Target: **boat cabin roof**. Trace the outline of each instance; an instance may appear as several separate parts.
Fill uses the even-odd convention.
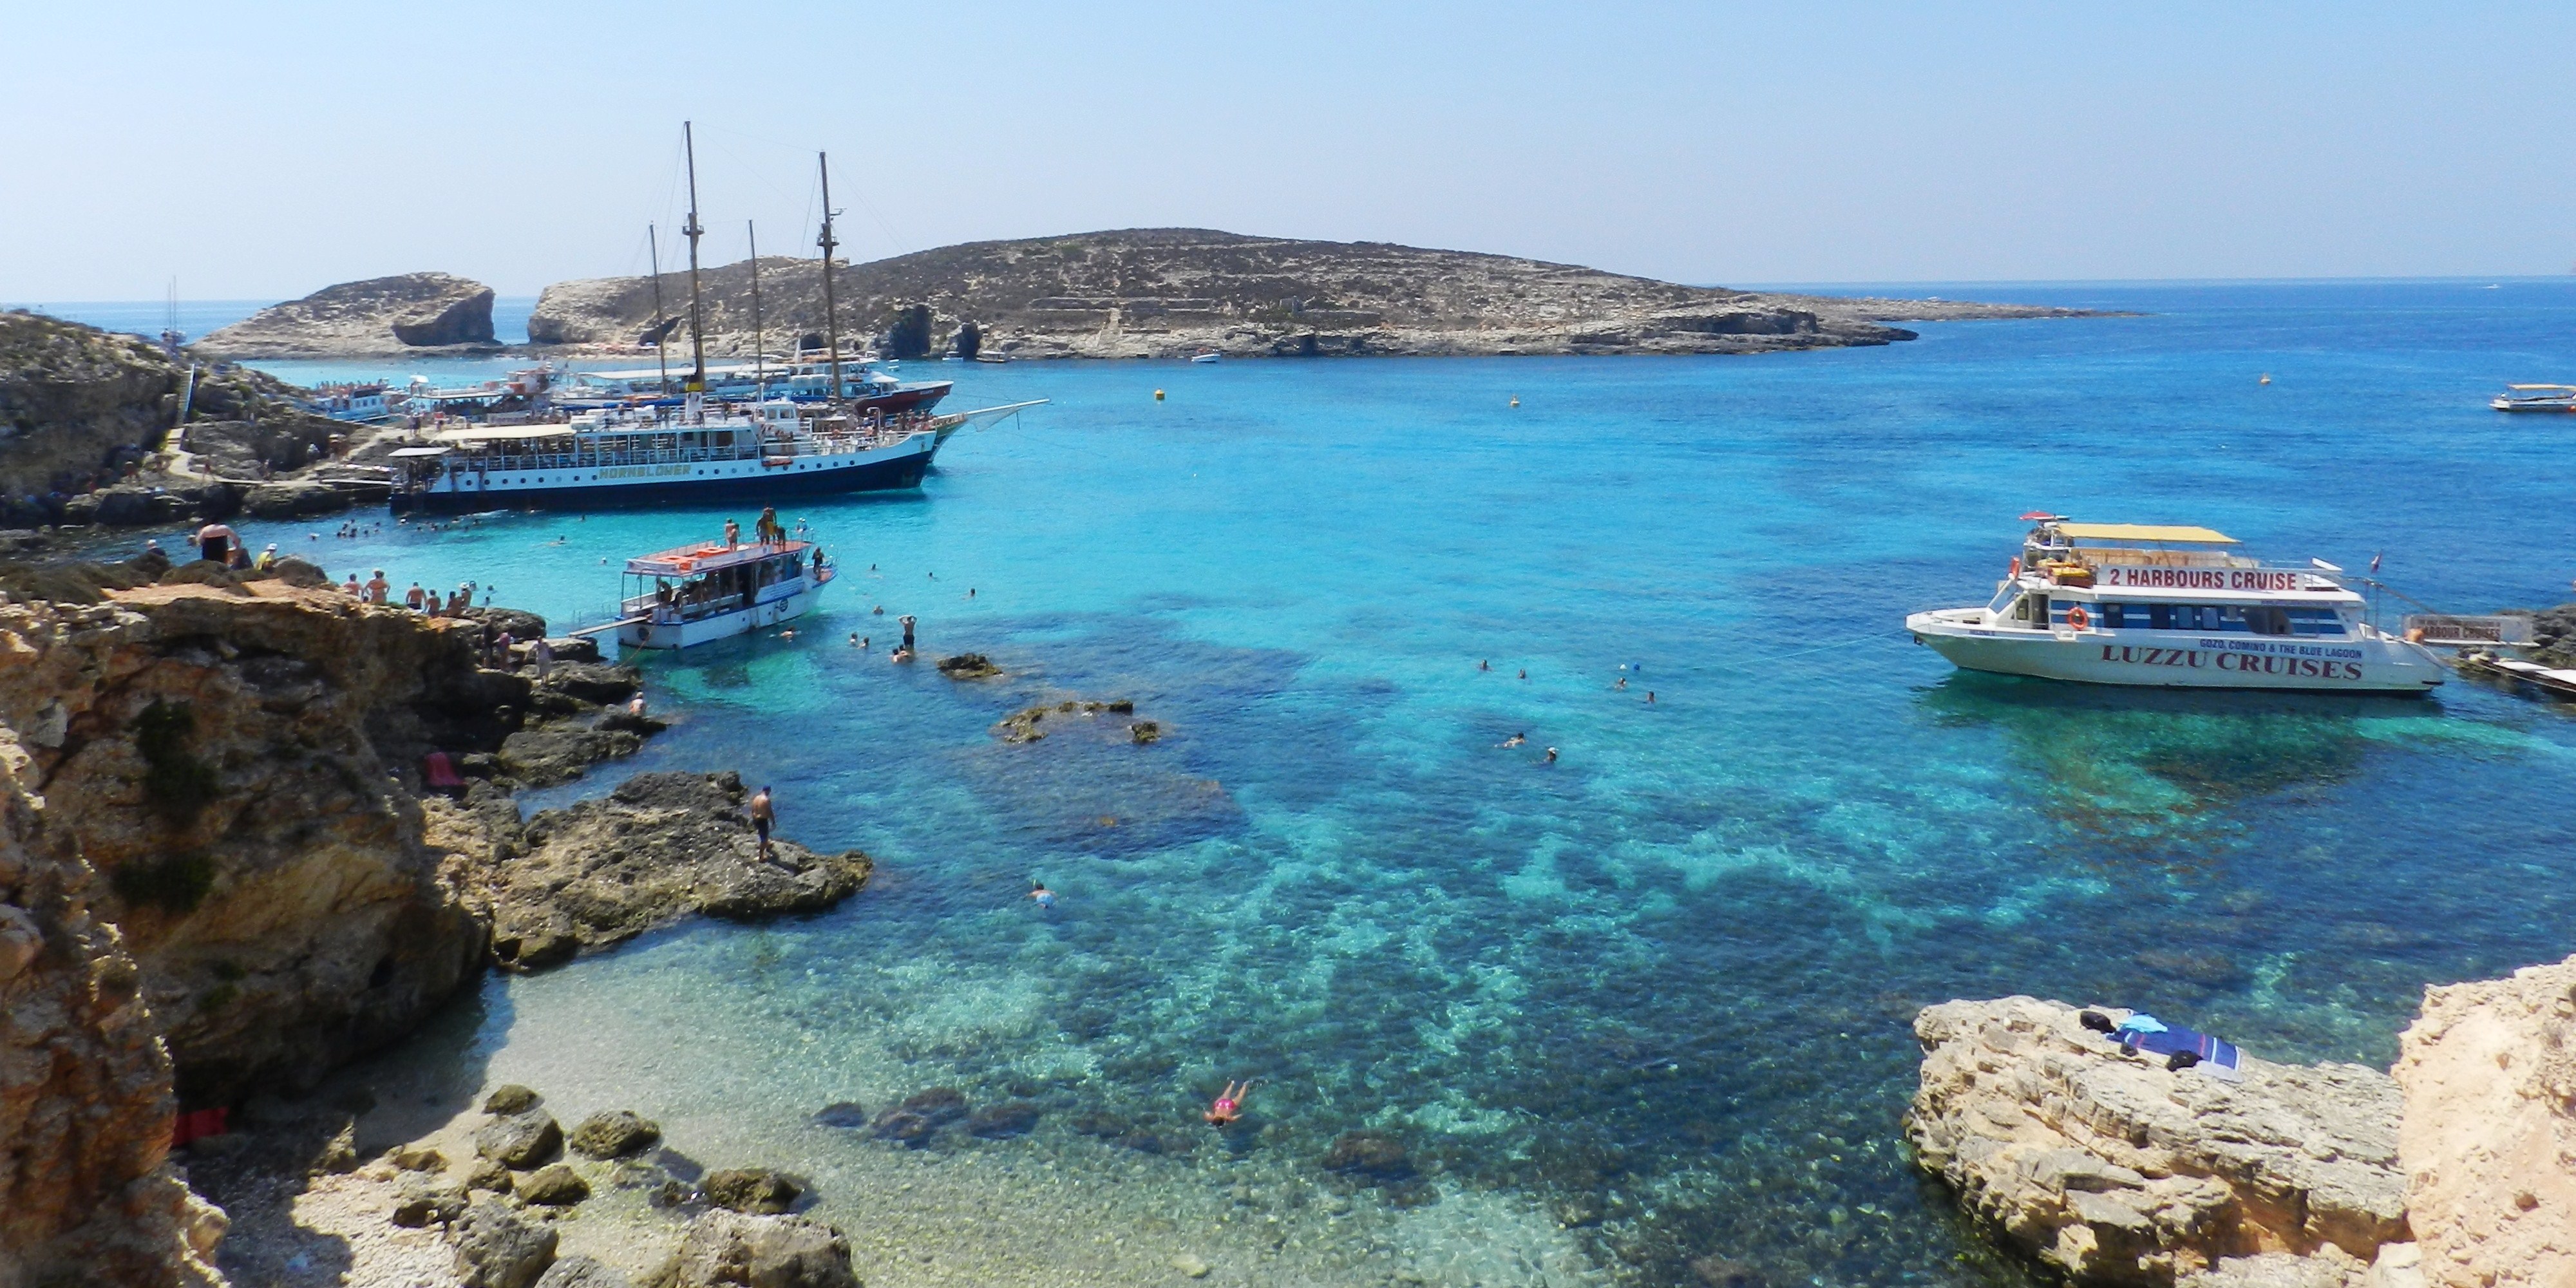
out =
[[[2058,522],[2054,526],[2057,532],[2071,539],[2082,540],[2123,540],[2159,543],[2208,544],[2239,545],[2235,539],[2209,528],[2189,525],[2156,525],[2113,523],[2102,524],[2092,523]]]
[[[575,432],[574,426],[565,424],[545,424],[541,425],[492,427],[479,426],[443,431],[435,435],[439,441],[449,443],[463,443],[497,441],[514,441],[569,436]]]
[[[728,547],[720,542],[705,542],[631,559],[625,564],[625,572],[631,576],[690,577],[780,557],[802,558],[813,544],[805,541],[787,541],[776,543],[744,543]]]
[[[2576,392],[2576,385],[2552,384],[2512,384],[2507,387],[2515,391],[2533,391]]]

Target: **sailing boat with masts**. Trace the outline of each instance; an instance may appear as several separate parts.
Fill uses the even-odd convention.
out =
[[[453,514],[513,507],[595,507],[741,498],[765,501],[783,497],[917,488],[945,440],[960,427],[998,422],[1044,399],[943,416],[921,409],[888,412],[841,397],[808,403],[780,396],[735,405],[709,396],[697,241],[704,231],[697,211],[692,138],[689,150],[689,195],[691,368],[680,398],[643,405],[582,410],[563,423],[461,428],[438,434],[431,445],[398,449],[394,509]],[[833,274],[834,215],[826,197],[820,234],[830,390],[843,389]],[[828,194],[828,159],[817,154],[820,174]]]

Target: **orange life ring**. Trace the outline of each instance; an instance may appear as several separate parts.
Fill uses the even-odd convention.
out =
[[[2021,560],[2016,556],[2011,559],[2008,569],[2008,578],[2017,578],[2021,570]]]
[[[2067,609],[2066,619],[2070,628],[2081,631],[2089,626],[2090,616],[2080,604]]]

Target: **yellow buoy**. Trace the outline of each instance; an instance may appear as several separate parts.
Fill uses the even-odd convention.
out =
[[[1154,391],[1154,397],[1156,401],[1161,401],[1165,400],[1165,391],[1159,388]]]

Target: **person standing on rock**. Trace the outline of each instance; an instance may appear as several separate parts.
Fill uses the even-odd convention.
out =
[[[548,640],[541,636],[532,644],[531,653],[537,675],[541,679],[547,677],[554,661],[554,653]]]
[[[342,591],[354,599],[364,599],[364,590],[353,571],[347,575],[346,579],[341,587]]]
[[[772,791],[770,786],[764,784],[749,802],[749,814],[758,839],[757,853],[762,860],[768,859],[773,855],[771,833],[775,823]]]

